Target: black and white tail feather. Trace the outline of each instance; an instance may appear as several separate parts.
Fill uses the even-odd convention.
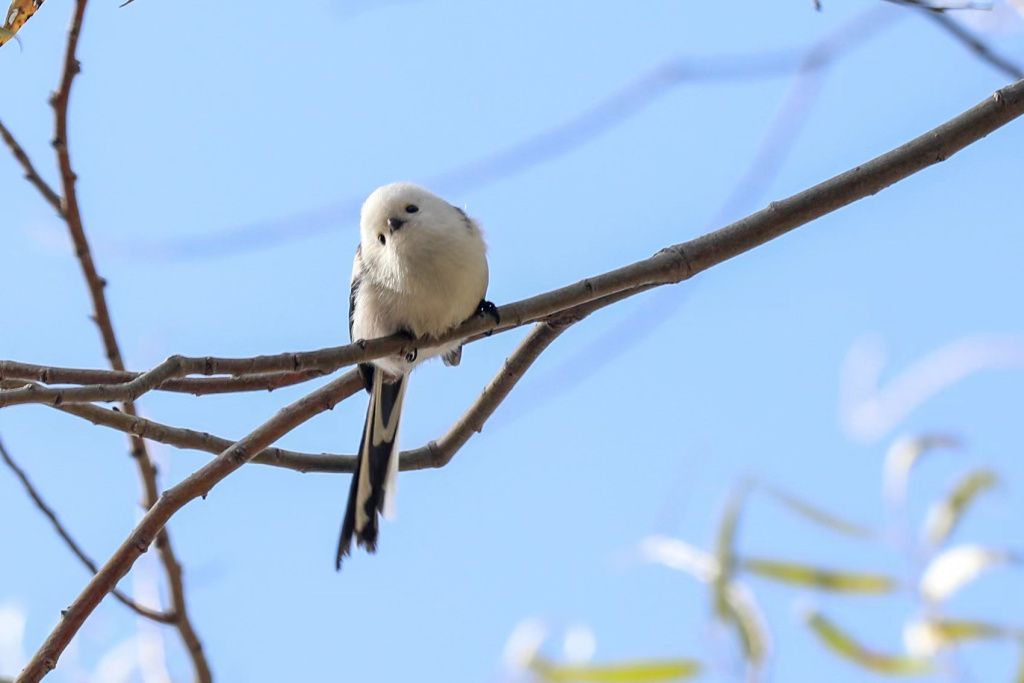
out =
[[[353,475],[336,557],[336,568],[340,569],[343,557],[350,553],[353,536],[358,546],[375,553],[379,528],[379,515],[388,513],[393,504],[398,468],[398,434],[407,378],[403,374],[396,381],[384,382],[384,373],[370,366],[361,369],[365,377],[370,375],[370,398],[358,457]]]

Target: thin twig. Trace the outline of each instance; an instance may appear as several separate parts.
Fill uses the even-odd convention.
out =
[[[1024,80],[1001,90],[978,105],[904,145],[781,202],[773,202],[767,208],[718,231],[659,253],[655,257],[582,283],[589,294],[577,294],[573,288],[559,290],[561,298],[582,298],[576,305],[592,302],[594,307],[630,296],[630,290],[661,284],[666,268],[678,282],[883,188],[948,157],[1024,113]],[[289,406],[180,483],[165,492],[67,610],[64,616],[18,678],[19,683],[35,683],[54,667],[59,656],[99,602],[150,545],[176,511],[195,498],[205,495],[218,483],[284,435],[318,413],[333,408],[346,388],[346,377],[340,377]],[[476,429],[480,424],[469,420],[461,431]],[[462,328],[487,325],[472,320]]]
[[[98,273],[85,232],[76,190],[76,176],[71,163],[68,140],[68,109],[73,82],[80,69],[77,53],[77,48],[88,0],[76,0],[67,42],[62,74],[59,86],[51,99],[51,105],[54,111],[55,131],[53,142],[61,179],[63,199],[63,216],[68,227],[94,308],[93,319],[99,330],[105,351],[112,369],[123,372],[125,368],[104,293],[106,282]],[[192,661],[198,683],[211,683],[212,675],[200,642],[189,617],[182,581],[182,568],[176,557],[167,532],[163,529],[157,541],[160,558],[168,580],[171,610],[177,617],[175,624]],[[149,508],[156,504],[158,496],[156,472],[144,440],[138,437],[130,437],[132,454],[136,463],[142,486],[145,506]],[[128,401],[123,404],[124,413],[136,416],[135,404]]]
[[[63,217],[63,210],[61,198],[45,180],[39,175],[27,154],[13,136],[9,129],[0,121],[0,135],[16,159],[22,167],[25,173],[24,177],[33,185],[34,185],[47,202]]]
[[[261,373],[241,376],[186,379],[169,379],[153,388],[163,391],[192,394],[196,396],[214,394],[260,391],[269,391],[295,385],[324,376],[325,372],[317,369],[295,372]],[[4,360],[0,362],[0,380],[27,380],[50,385],[59,384],[94,385],[122,385],[139,378],[143,373],[97,369],[85,369],[48,366]],[[108,396],[102,394],[91,400],[98,401],[123,401],[128,392],[121,394],[115,392]],[[62,397],[51,403],[65,402]],[[116,391],[124,392],[123,388]]]
[[[998,53],[989,45],[964,27],[946,13],[933,11],[925,11],[925,15],[950,34],[976,56],[1012,79],[1017,80],[1024,78],[1024,68]]]
[[[54,510],[47,504],[21,467],[15,462],[1,440],[0,443],[0,457],[17,478],[30,498],[43,515],[48,518],[57,533],[76,557],[94,574],[98,571],[98,567],[92,559],[88,556],[59,519]],[[113,589],[111,593],[119,601],[127,607],[141,616],[157,622],[167,624],[175,622],[177,617],[172,613],[166,613],[150,609],[139,604],[117,589]]]

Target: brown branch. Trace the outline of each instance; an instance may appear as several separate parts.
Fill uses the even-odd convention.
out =
[[[472,318],[436,340],[472,339],[486,332],[506,330],[539,320],[618,292],[636,293],[647,287],[676,283],[858,200],[871,195],[915,173],[944,160],[1024,113],[1024,80],[1001,89],[980,104],[902,146],[788,198],[770,203],[768,207],[718,230],[689,241],[668,247],[649,258],[545,293],[500,307],[500,324],[483,315]],[[243,375],[274,372],[320,370],[327,373],[347,365],[410,351],[427,340],[411,342],[399,335],[313,351],[286,353],[245,358],[179,357],[175,361],[198,375]]]
[[[94,574],[98,571],[98,567],[75,540],[61,522],[53,509],[47,504],[21,467],[15,462],[1,440],[0,442],[0,457],[17,478],[30,498],[43,515],[48,518],[57,533],[76,557]],[[171,613],[166,613],[150,609],[139,604],[120,591],[115,588],[110,591],[117,600],[136,613],[141,616],[159,623],[174,623],[177,617]]]
[[[262,373],[233,377],[223,377],[188,379],[169,379],[152,388],[163,391],[201,395],[258,391],[271,391],[305,382],[326,375],[324,371],[313,369],[297,372]],[[140,377],[144,373],[96,369],[83,369],[48,366],[4,360],[0,362],[0,380],[26,380],[48,384],[73,384],[82,385],[125,384]],[[115,401],[124,400],[125,396],[114,392],[110,396],[101,395],[91,400],[100,401]],[[42,400],[38,402],[62,403],[67,401],[62,397],[52,401]],[[0,397],[0,401],[5,401],[6,397]]]
[[[45,180],[39,175],[27,154],[13,136],[9,129],[0,121],[0,135],[14,156],[25,172],[24,178],[34,185],[47,202],[63,217],[63,210],[61,198]]]
[[[158,541],[167,522],[176,511],[194,498],[205,497],[216,484],[282,436],[317,414],[333,408],[346,385],[348,379],[341,377],[284,408],[271,419],[228,448],[215,459],[161,495],[158,501],[150,507],[133,531],[70,606],[63,612],[61,620],[16,680],[20,683],[35,683],[55,667],[57,659],[88,616],[111,588],[131,567],[153,542]]]
[[[596,309],[655,285],[683,280],[858,199],[874,193],[922,169],[943,160],[1024,113],[1024,80],[1001,90],[978,105],[904,145],[855,168],[715,232],[660,252],[654,257],[537,298],[546,304],[569,301]],[[340,377],[289,406],[180,483],[165,492],[147,512],[131,534],[66,611],[63,618],[20,675],[19,682],[35,683],[54,667],[58,657],[98,603],[158,535],[173,514],[191,500],[205,495],[219,482],[285,434],[318,413],[334,407],[346,386],[347,377]],[[482,421],[464,418],[453,430],[450,443],[457,448]],[[441,339],[471,336],[487,329],[489,323],[477,317]],[[538,327],[527,341],[542,348],[559,330],[554,322]],[[503,398],[488,387],[478,402],[483,412],[490,410]],[[505,371],[519,378],[528,366],[506,366]]]
[[[71,163],[68,141],[68,109],[73,82],[80,69],[76,51],[88,0],[76,0],[69,31],[60,83],[50,102],[54,111],[55,131],[53,142],[61,179],[63,199],[63,216],[68,227],[93,305],[94,312],[93,319],[98,328],[110,366],[117,371],[126,370],[114,330],[104,291],[106,282],[98,273],[85,232],[76,190],[76,176]],[[182,582],[182,568],[176,557],[168,535],[165,529],[156,540],[161,562],[168,580],[171,608],[176,617],[175,625],[190,655],[198,683],[210,683],[212,676],[199,640],[189,617]],[[156,503],[158,495],[155,467],[149,455],[145,441],[137,437],[130,437],[132,454],[137,465],[144,496],[144,504],[148,509]],[[129,401],[123,404],[124,413],[136,416],[135,406]]]

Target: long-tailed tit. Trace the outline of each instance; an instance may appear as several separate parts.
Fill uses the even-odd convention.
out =
[[[356,251],[351,278],[349,329],[352,340],[379,338],[403,332],[413,338],[438,337],[477,313],[498,316],[494,305],[484,300],[488,282],[486,248],[479,226],[461,210],[422,188],[404,182],[379,187],[366,200],[361,211],[360,244]],[[461,357],[461,340],[417,349],[403,356],[385,357],[358,366],[370,399],[336,556],[336,566],[339,570],[344,556],[350,553],[352,538],[371,553],[376,550],[379,515],[391,504],[398,467],[398,431],[407,378],[414,366],[432,356],[441,356],[446,365],[458,365]]]

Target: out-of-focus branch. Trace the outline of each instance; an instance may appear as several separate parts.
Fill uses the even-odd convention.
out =
[[[874,193],[922,169],[943,160],[1024,113],[1024,80],[996,92],[993,96],[951,120],[900,147],[785,200],[771,203],[767,208],[729,226],[686,243],[672,246],[651,258],[540,297],[548,305],[562,301],[560,310],[589,304],[593,308],[609,304],[656,285],[681,281],[854,201]],[[279,413],[177,485],[166,491],[144,516],[126,540],[83,590],[19,677],[21,683],[35,683],[56,665],[56,660],[95,607],[160,533],[173,514],[194,498],[206,495],[215,485],[287,433],[320,412],[333,408],[347,389],[349,380],[344,375],[283,409]],[[560,330],[554,320],[537,328],[523,344],[529,349],[522,355],[527,362],[520,366],[509,363],[503,371],[517,379]],[[476,317],[441,339],[472,336],[494,325]],[[471,416],[458,422],[451,443],[457,448],[483,421]],[[500,392],[491,391],[494,381],[478,400],[483,420],[503,398]]]
[[[998,53],[989,45],[978,36],[969,31],[946,13],[934,11],[926,11],[925,15],[945,30],[977,57],[1011,78],[1017,80],[1024,78],[1024,68]]]
[[[0,121],[0,135],[10,150],[12,154],[24,170],[24,176],[31,184],[35,186],[46,201],[57,211],[58,215],[64,216],[61,198],[45,180],[39,175],[27,154],[13,136],[9,129]]]
[[[71,92],[75,77],[80,71],[77,48],[88,0],[76,0],[69,30],[60,83],[50,102],[54,111],[55,131],[53,142],[60,174],[63,198],[62,213],[69,230],[94,309],[93,319],[98,328],[111,367],[117,371],[124,371],[125,367],[114,329],[104,291],[107,282],[98,274],[84,227],[76,190],[76,177],[70,158],[68,130],[68,112]],[[167,578],[171,603],[171,611],[176,615],[175,625],[191,658],[197,681],[201,683],[211,683],[212,676],[200,642],[189,617],[184,591],[181,566],[176,557],[168,535],[164,530],[157,541],[160,558]],[[144,440],[138,437],[130,437],[132,454],[137,465],[144,496],[144,504],[148,509],[156,503],[158,496],[156,472]],[[124,413],[136,416],[135,405],[128,401],[123,404]]]
[[[43,515],[49,520],[56,532],[76,557],[94,574],[98,571],[98,567],[75,540],[59,519],[55,511],[46,503],[25,472],[14,460],[0,440],[0,458],[14,474],[30,498]],[[119,590],[113,588],[111,592],[117,600],[142,617],[161,623],[175,623],[176,615],[153,610],[140,605]]]

